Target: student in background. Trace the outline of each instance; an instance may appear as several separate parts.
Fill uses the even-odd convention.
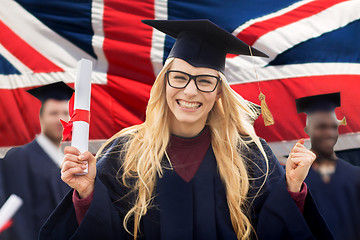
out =
[[[13,218],[13,225],[2,234],[1,239],[22,240],[34,240],[38,238],[38,234],[41,227],[51,213],[69,189],[69,188],[60,178],[60,166],[64,156],[59,148],[62,138],[62,134],[63,128],[59,119],[69,120],[68,101],[73,93],[73,89],[62,82],[55,83],[28,90],[29,93],[40,100],[42,104],[39,117],[41,128],[41,133],[31,142],[25,145],[11,149],[1,161],[1,175],[4,188],[5,199],[12,194],[16,194],[25,202]]]
[[[335,238],[341,240],[353,240],[360,239],[360,168],[352,165],[337,157],[334,151],[334,147],[338,139],[338,129],[340,121],[336,118],[335,108],[340,106],[340,92],[328,94],[318,95],[301,98],[296,100],[296,103],[298,112],[305,112],[307,116],[305,131],[309,136],[311,141],[311,149],[317,156],[313,164],[305,181],[307,184],[319,209],[334,235]]]

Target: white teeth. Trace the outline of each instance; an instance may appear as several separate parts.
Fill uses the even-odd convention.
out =
[[[179,100],[177,101],[180,106],[184,108],[195,109],[201,106],[201,103],[192,103],[181,100]]]

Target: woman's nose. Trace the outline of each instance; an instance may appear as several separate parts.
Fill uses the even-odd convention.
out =
[[[189,84],[185,87],[184,92],[185,94],[190,95],[197,95],[198,91],[198,90],[195,84],[195,80],[191,79],[193,80],[190,80]]]

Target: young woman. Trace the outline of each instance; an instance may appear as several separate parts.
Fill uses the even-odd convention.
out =
[[[250,55],[248,46],[229,33],[206,20],[191,21],[146,21],[150,25],[178,39],[153,86],[146,113],[146,119],[143,124],[124,129],[107,141],[97,155],[97,161],[89,152],[81,153],[73,147],[67,147],[61,173],[64,181],[75,190],[67,196],[44,225],[40,234],[40,239],[251,239],[333,239],[325,223],[319,214],[303,182],[315,155],[304,147],[300,140],[294,147],[289,157],[285,174],[265,141],[257,137],[250,121],[256,116],[241,96],[231,89],[224,75],[225,57],[227,52]],[[85,161],[89,163],[89,173],[85,175],[75,175],[83,171]],[[255,55],[264,56],[259,50],[251,49]]]

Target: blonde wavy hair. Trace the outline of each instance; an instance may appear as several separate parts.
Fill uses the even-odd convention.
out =
[[[249,189],[249,180],[246,161],[242,156],[241,151],[250,142],[255,142],[266,160],[267,169],[265,175],[268,176],[268,163],[266,155],[251,122],[257,117],[252,108],[247,104],[245,100],[230,87],[224,75],[219,72],[222,95],[215,103],[209,114],[206,123],[209,127],[211,135],[211,145],[216,158],[219,174],[226,190],[227,202],[233,227],[238,239],[249,239],[252,229],[251,223],[247,215],[247,196]],[[169,142],[170,135],[169,122],[169,110],[166,100],[166,87],[165,74],[171,67],[172,59],[168,59],[155,81],[152,87],[146,113],[146,120],[142,124],[133,126],[122,130],[109,139],[98,152],[97,158],[107,144],[116,138],[124,136],[131,137],[124,147],[125,157],[122,163],[121,171],[122,175],[117,177],[121,179],[121,184],[131,188],[136,194],[135,203],[125,216],[123,222],[124,228],[137,239],[141,219],[147,212],[152,202],[157,176],[162,177],[163,171],[161,163]],[[128,229],[128,223],[131,218],[134,223],[133,234]],[[251,140],[244,141],[244,136]]]

